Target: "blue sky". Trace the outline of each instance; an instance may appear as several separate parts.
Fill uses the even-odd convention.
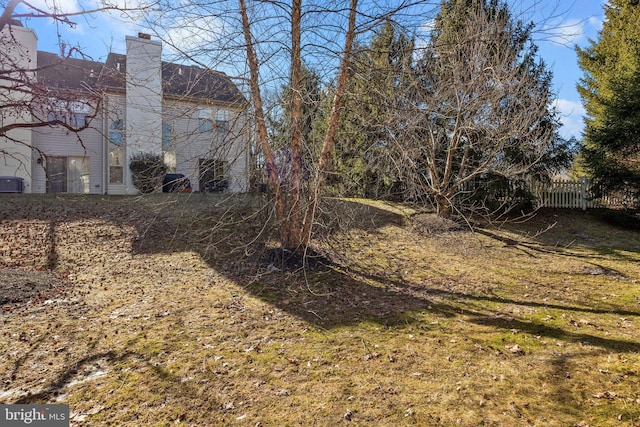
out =
[[[560,111],[563,124],[561,134],[566,137],[575,135],[579,140],[583,126],[582,115],[584,111],[575,86],[582,73],[578,66],[574,45],[587,46],[590,38],[595,40],[602,24],[605,0],[509,0],[512,12],[527,22],[532,21],[536,23],[535,40],[540,49],[539,53],[554,74],[554,86],[557,93],[557,105]],[[136,17],[123,19],[116,14],[101,13],[88,16],[79,16],[73,19],[78,24],[73,28],[54,23],[48,19],[32,19],[24,22],[25,25],[35,29],[38,36],[38,49],[50,52],[60,52],[60,41],[64,42],[68,48],[76,46],[95,60],[104,60],[109,50],[123,54],[125,50],[124,41],[126,35],[134,35],[145,28],[135,23]],[[82,6],[75,0],[32,0],[33,5],[50,8],[54,4],[66,12],[80,11]],[[193,33],[189,33],[187,24],[174,37],[194,38]],[[116,0],[112,3],[124,2],[126,0]]]
[[[597,40],[604,18],[604,6],[607,0],[546,0],[539,2],[523,0],[517,3],[537,3],[539,17],[543,16],[543,22],[537,29],[536,42],[540,49],[539,53],[553,73],[554,77],[554,84],[557,95],[557,104],[562,116],[563,127],[561,134],[566,137],[571,136],[581,139],[584,109],[577,91],[576,86],[583,73],[578,65],[575,47],[577,45],[583,48],[589,46],[589,40]]]

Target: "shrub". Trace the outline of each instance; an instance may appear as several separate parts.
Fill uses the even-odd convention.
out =
[[[161,187],[163,178],[167,171],[167,168],[161,155],[150,153],[140,153],[133,156],[130,162],[129,167],[132,173],[132,178],[134,186],[143,193],[150,193]]]

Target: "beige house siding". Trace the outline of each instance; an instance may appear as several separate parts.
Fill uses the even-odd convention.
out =
[[[76,58],[63,58],[55,54],[36,51],[36,37],[33,31],[18,27],[14,31],[24,33],[23,49],[15,55],[29,54],[24,59],[33,67],[37,66],[38,82],[51,90],[51,98],[39,100],[37,108],[43,109],[42,117],[35,118],[45,126],[16,131],[11,135],[22,144],[0,138],[0,147],[15,155],[4,157],[0,165],[0,175],[16,175],[25,179],[25,191],[38,193],[53,192],[106,194],[137,194],[128,165],[132,157],[139,153],[162,154],[171,172],[185,175],[191,180],[193,191],[202,191],[200,178],[206,169],[206,181],[216,190],[243,192],[248,190],[248,133],[246,129],[246,100],[229,77],[221,73],[192,66],[162,62],[162,45],[145,34],[127,38],[127,55],[110,53],[105,63]],[[71,122],[80,112],[91,116],[96,110],[81,98],[96,99],[95,107],[100,109],[88,128],[76,133],[62,125],[47,125],[63,119],[75,127],[83,126]],[[0,117],[5,122],[12,119],[28,123],[34,118],[30,117]],[[211,122],[207,130],[200,127],[204,118]],[[11,164],[11,158],[20,158],[18,164]],[[117,143],[112,143],[111,135],[117,135]],[[164,134],[170,134],[170,145]]]
[[[88,192],[94,194],[101,194],[105,192],[103,180],[103,158],[102,115],[100,114],[91,121],[91,127],[77,133],[72,132],[62,127],[41,127],[33,130],[32,171],[33,193],[47,193],[47,177],[46,172],[47,160],[49,156],[60,157],[89,158],[89,185]]]
[[[8,131],[7,138],[0,136],[0,153],[12,153],[8,155],[4,154],[0,156],[0,176],[17,176],[24,179],[24,192],[32,192],[31,159],[32,135],[31,130],[27,128],[19,128]],[[11,67],[28,70],[36,63],[37,46],[37,36],[31,29],[15,26],[5,26],[0,34],[0,49],[4,49],[6,58],[10,58],[9,64],[0,63],[0,70],[12,69]],[[21,84],[0,78],[0,102],[6,102],[8,106],[15,102],[19,104],[29,102],[30,96],[20,91],[12,90],[12,88]],[[0,123],[7,125],[14,123],[28,123],[32,120],[30,111],[23,109],[5,109],[0,113]],[[7,77],[20,79],[19,73],[11,73]]]
[[[201,191],[199,163],[199,159],[220,160],[228,162],[228,192],[245,192],[248,188],[248,165],[246,145],[246,115],[241,111],[225,106],[205,106],[183,101],[172,100],[164,103],[164,109],[165,123],[169,124],[172,130],[176,161],[175,172],[183,174],[189,178],[194,191]],[[229,124],[229,129],[225,130],[214,128],[205,131],[201,131],[200,125],[209,111],[213,124],[219,118],[225,117]]]

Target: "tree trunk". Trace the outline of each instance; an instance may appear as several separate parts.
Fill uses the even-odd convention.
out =
[[[351,0],[348,21],[348,28],[345,39],[345,45],[341,60],[337,86],[333,101],[328,128],[325,135],[315,178],[304,207],[302,201],[303,173],[302,132],[301,116],[302,104],[301,20],[302,12],[302,0],[293,0],[291,11],[291,34],[292,38],[290,83],[292,93],[290,118],[291,124],[291,138],[289,142],[292,158],[290,181],[283,183],[278,175],[273,149],[269,140],[259,84],[259,65],[254,47],[245,0],[239,0],[243,32],[245,38],[250,76],[249,83],[254,107],[258,141],[264,153],[270,187],[274,190],[275,213],[280,233],[281,249],[300,254],[304,253],[309,244],[313,222],[318,202],[330,167],[344,94],[347,88],[349,65],[351,58],[351,53],[356,34],[355,29],[358,0]]]
[[[248,17],[245,1],[239,0],[240,11],[242,22],[243,33],[245,40],[247,52],[247,56],[250,72],[249,84],[254,108],[254,115],[256,123],[257,133],[257,139],[263,151],[265,158],[265,162],[270,186],[274,193],[274,197],[276,217],[280,224],[286,216],[285,212],[284,196],[282,192],[274,155],[271,145],[270,146],[259,83],[259,65],[251,34],[251,28]]]
[[[450,219],[452,214],[452,204],[449,197],[445,195],[439,194],[435,196],[437,215],[442,218]]]
[[[343,99],[349,82],[349,68],[351,60],[351,55],[356,33],[355,29],[357,13],[357,8],[358,0],[351,0],[350,5],[348,23],[348,29],[346,34],[344,51],[341,61],[336,90],[334,97],[328,125],[323,142],[323,146],[318,163],[318,170],[310,192],[303,223],[302,244],[305,248],[309,245],[313,223],[318,203],[331,165],[332,155],[335,143],[335,138],[338,128]]]
[[[292,4],[291,25],[291,38],[292,42],[291,53],[291,65],[290,84],[291,92],[290,123],[291,139],[290,143],[291,149],[291,176],[287,188],[289,200],[288,215],[281,223],[283,225],[281,231],[283,248],[295,252],[303,246],[301,201],[302,189],[302,168],[303,164],[301,112],[302,108],[301,45],[301,18],[302,0],[293,0]]]

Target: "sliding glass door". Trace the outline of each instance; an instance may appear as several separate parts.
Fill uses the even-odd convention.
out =
[[[47,158],[46,176],[47,174],[47,193],[72,193],[81,194],[90,192],[90,180],[89,157],[73,157],[51,156]]]

